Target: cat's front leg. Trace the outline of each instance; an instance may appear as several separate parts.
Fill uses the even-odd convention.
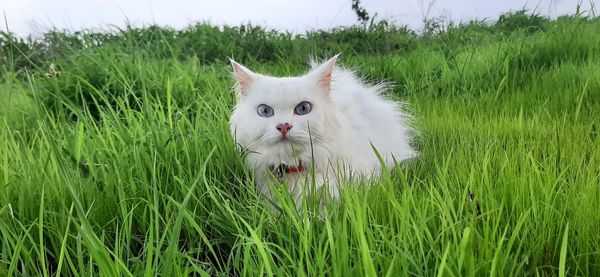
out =
[[[318,198],[321,203],[326,199],[332,198],[336,200],[339,199],[339,189],[337,179],[333,176],[324,172],[320,172],[316,172],[293,176],[289,176],[288,180],[289,190],[292,194],[296,202],[302,202],[302,196],[307,195]]]
[[[314,171],[316,172],[308,171],[290,173],[276,167],[270,167],[266,170],[257,170],[255,175],[260,194],[264,200],[268,202],[274,207],[281,208],[282,204],[279,199],[278,195],[284,194],[288,191],[298,211],[300,211],[306,196],[317,199],[321,206],[330,199],[339,200],[339,188],[336,176],[326,172]]]

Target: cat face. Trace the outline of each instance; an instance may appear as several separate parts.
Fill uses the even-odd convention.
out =
[[[330,100],[331,80],[331,75],[335,62],[335,57],[303,76],[297,77],[274,77],[258,74],[233,61],[232,62],[234,76],[237,82],[236,89],[239,95],[237,104],[230,123],[232,133],[237,142],[246,150],[259,152],[266,156],[271,155],[273,160],[294,160],[305,155],[310,150],[311,145],[325,140],[324,136],[327,132],[329,115],[335,108]]]
[[[327,108],[328,101],[326,92],[316,86],[307,85],[303,78],[267,78],[263,77],[253,84],[247,96],[242,96],[236,108],[236,123],[237,130],[240,134],[249,135],[257,141],[273,144],[300,143],[305,142],[309,137],[311,123],[319,122]]]

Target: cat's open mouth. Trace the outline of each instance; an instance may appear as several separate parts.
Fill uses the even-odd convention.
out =
[[[300,173],[306,172],[306,168],[302,162],[303,161],[299,161],[298,165],[287,165],[282,163],[277,166],[273,166],[272,165],[271,170],[276,177],[281,178],[285,175]]]

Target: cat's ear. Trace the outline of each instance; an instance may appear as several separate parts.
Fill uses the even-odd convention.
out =
[[[332,74],[336,64],[338,58],[340,54],[337,54],[331,58],[327,61],[319,65],[310,72],[309,75],[316,80],[317,84],[322,88],[328,92],[331,90]]]
[[[231,58],[230,61],[232,67],[232,71],[233,75],[237,82],[236,86],[239,93],[244,96],[248,96],[249,89],[256,76],[256,74],[244,66],[236,62]]]

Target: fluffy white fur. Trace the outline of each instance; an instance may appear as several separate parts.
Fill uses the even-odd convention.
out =
[[[336,67],[337,55],[326,62],[319,65],[313,63],[313,67],[307,74],[297,77],[274,77],[255,73],[232,60],[233,74],[237,82],[235,89],[238,93],[238,102],[230,120],[230,126],[233,137],[246,154],[247,164],[254,173],[262,194],[268,197],[272,196],[268,184],[275,176],[273,169],[282,164],[293,166],[304,165],[307,171],[279,175],[279,179],[288,185],[289,190],[297,197],[301,195],[302,189],[312,187],[311,178],[306,178],[314,173],[317,189],[321,188],[324,184],[328,184],[330,194],[334,197],[338,196],[338,178],[346,178],[353,176],[370,177],[381,172],[381,164],[374,151],[373,146],[379,153],[387,166],[391,168],[397,163],[416,156],[416,151],[409,145],[411,130],[408,123],[409,116],[401,111],[399,104],[386,99],[381,94],[385,89],[385,85],[368,85],[362,81],[351,71]],[[296,115],[294,109],[302,100],[312,103],[312,110],[307,115]],[[260,117],[256,111],[261,104],[266,104],[273,108],[274,114],[270,117]],[[285,139],[275,127],[282,122],[293,125]]]

